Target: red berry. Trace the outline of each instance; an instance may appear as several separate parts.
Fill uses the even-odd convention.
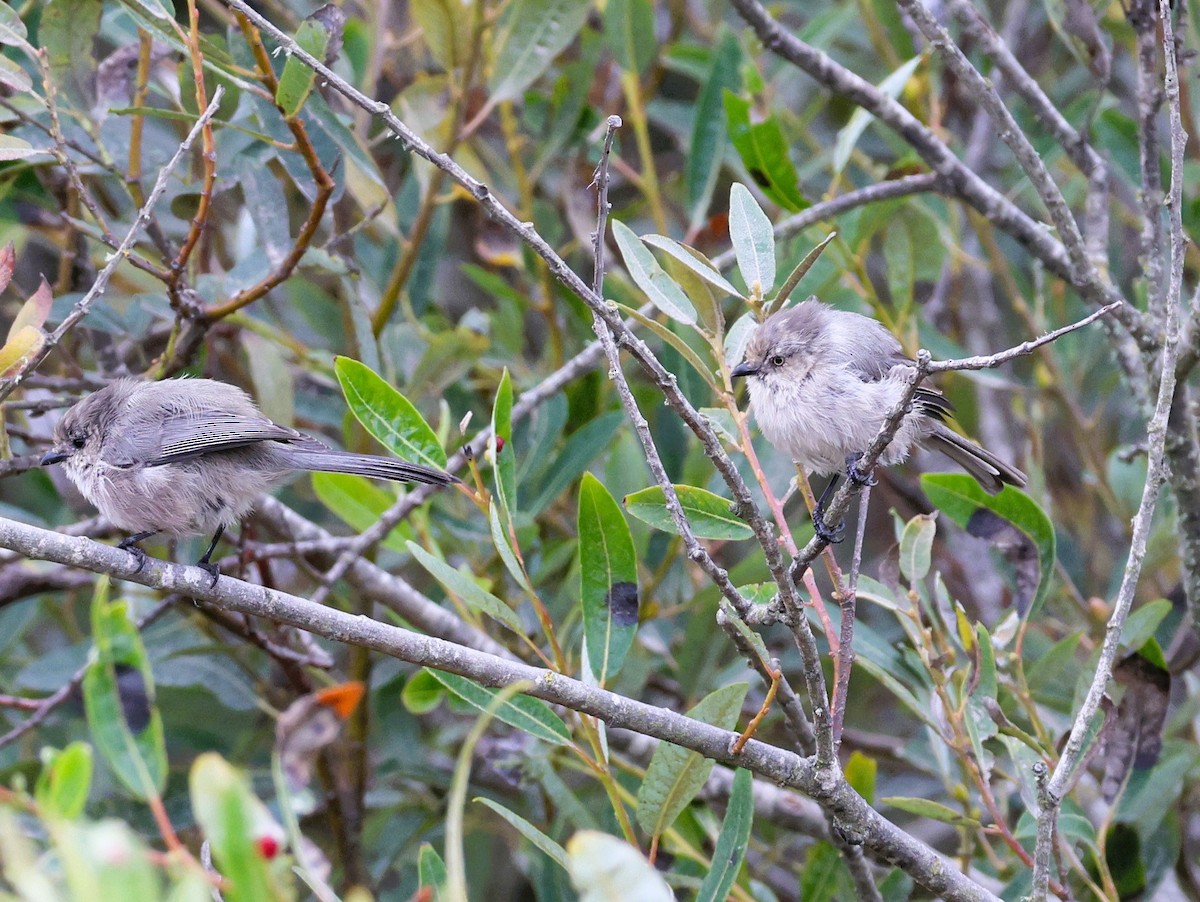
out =
[[[280,843],[278,838],[270,835],[258,837],[256,842],[259,853],[264,859],[271,860],[280,852]]]

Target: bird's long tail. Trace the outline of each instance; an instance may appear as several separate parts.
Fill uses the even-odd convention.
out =
[[[998,493],[1006,483],[1023,489],[1027,482],[1025,474],[988,451],[956,433],[941,423],[936,423],[927,441],[928,445],[944,454],[967,471],[990,494]]]
[[[412,482],[436,485],[446,485],[461,482],[458,478],[439,469],[381,456],[358,454],[333,450],[313,441],[312,445],[286,445],[286,457],[289,464],[295,468],[314,471],[357,475],[401,482]]]

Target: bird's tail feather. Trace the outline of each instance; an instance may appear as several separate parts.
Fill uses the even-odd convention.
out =
[[[1027,483],[1025,474],[988,451],[956,433],[938,422],[927,440],[929,444],[965,469],[990,494],[998,493],[1006,483],[1023,489]]]
[[[436,485],[446,485],[460,482],[458,478],[439,469],[380,456],[357,454],[326,449],[288,447],[287,460],[295,468],[321,472],[340,473],[403,482],[412,482]]]

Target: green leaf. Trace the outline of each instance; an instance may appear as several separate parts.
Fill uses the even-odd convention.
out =
[[[1049,590],[1056,552],[1056,538],[1053,526],[1045,513],[1029,496],[1012,486],[1007,486],[997,495],[988,495],[974,479],[964,474],[923,474],[921,478],[922,487],[933,504],[961,527],[970,532],[973,518],[977,517],[980,510],[986,510],[1006,521],[1027,537],[1036,550],[1039,575],[1032,601],[1022,613],[1023,618],[1028,618],[1039,609]]]
[[[18,13],[10,5],[4,4],[0,6],[0,44],[21,46],[27,42],[27,30]]]
[[[958,826],[980,828],[981,824],[977,819],[967,817],[943,804],[928,799],[908,797],[885,797],[880,800],[881,803],[922,817]]]
[[[427,714],[439,707],[445,698],[446,690],[428,669],[421,669],[406,680],[401,691],[401,701],[407,711],[416,715]]]
[[[494,546],[513,579],[529,594],[534,594],[534,590],[513,549],[505,526],[501,521],[498,505],[492,502],[489,506],[489,527]]]
[[[740,768],[735,773],[725,817],[712,856],[712,866],[702,883],[696,897],[696,902],[725,902],[745,858],[753,819],[754,808],[753,795],[753,777],[750,771]]]
[[[590,0],[513,0],[501,16],[497,31],[495,59],[492,71],[489,102],[493,103],[516,98],[547,69],[555,57],[571,43],[582,28],[592,7]]]
[[[975,634],[976,643],[979,649],[979,659],[980,673],[972,696],[972,700],[995,699],[998,691],[998,683],[994,649],[990,634],[982,623],[976,623]]]
[[[682,289],[657,262],[631,229],[619,220],[612,220],[612,233],[631,277],[653,305],[673,319],[686,325],[694,325],[697,320],[696,310]]]
[[[472,575],[465,574],[455,569],[411,540],[406,546],[416,560],[448,590],[469,607],[493,619],[519,634],[524,634],[524,628],[517,614],[503,601],[477,583]]]
[[[286,118],[290,119],[296,116],[313,90],[317,73],[297,57],[289,54],[278,82],[275,100]],[[333,37],[325,20],[319,17],[311,17],[303,20],[295,36],[296,45],[318,60],[324,60],[328,46]]]
[[[140,634],[128,617],[126,602],[108,602],[108,578],[103,576],[97,585],[92,605],[93,652],[82,685],[86,716],[96,746],[118,779],[137,799],[146,800],[162,791],[167,777],[167,760],[161,718],[155,705],[153,679]]]
[[[728,28],[722,27],[712,58],[707,77],[693,106],[693,115],[689,146],[684,172],[684,182],[690,231],[702,223],[706,217],[720,170],[724,161],[727,132],[726,119],[722,110],[724,91],[738,91],[740,86],[739,69],[741,54],[736,35]]]
[[[1138,649],[1152,638],[1165,617],[1172,611],[1172,605],[1169,600],[1160,598],[1145,604],[1129,614],[1122,631],[1121,638],[1121,645],[1128,649]]]
[[[759,206],[750,191],[737,182],[731,186],[729,224],[730,236],[741,275],[751,293],[764,298],[774,285],[776,274],[774,236],[770,220]]]
[[[711,379],[712,367],[708,366],[695,350],[682,337],[671,330],[669,326],[641,313],[638,309],[619,303],[617,305],[622,313],[634,319],[669,345],[698,373],[706,380]]]
[[[422,31],[425,41],[435,61],[447,72],[457,68],[467,59],[472,28],[470,15],[462,5],[451,0],[411,0],[409,7],[411,15]]]
[[[410,401],[367,366],[351,358],[337,357],[335,361],[335,371],[348,405],[355,416],[367,431],[399,458],[440,468],[446,465],[446,455],[432,429]]]
[[[313,489],[319,500],[344,522],[357,532],[362,532],[377,523],[382,513],[391,508],[396,501],[396,496],[364,477],[347,474],[312,473]],[[402,553],[407,552],[406,537],[412,534],[412,526],[402,521],[383,539],[383,546]]]
[[[6,86],[18,93],[27,93],[32,91],[32,80],[28,73],[17,63],[6,56],[0,55],[0,86]]]
[[[44,816],[72,820],[77,818],[83,813],[91,785],[93,770],[93,749],[86,743],[76,741],[62,750],[44,749],[42,755],[42,769],[36,784],[35,795],[40,813]]]
[[[722,293],[745,300],[744,296],[727,280],[723,277],[712,263],[701,252],[667,237],[655,234],[648,234],[640,238],[644,243],[665,252],[673,259],[686,267],[701,279]]]
[[[447,881],[447,871],[443,860],[436,850],[429,842],[421,844],[418,857],[418,880],[421,888],[429,888],[432,892],[428,902],[442,902],[447,898],[445,892]]]
[[[641,76],[652,61],[657,49],[653,8],[649,0],[608,0],[604,21],[605,38],[610,50],[621,69]]]
[[[591,670],[598,684],[603,687],[619,672],[637,631],[639,599],[636,556],[632,536],[620,507],[607,490],[591,473],[585,473],[580,486],[578,517],[580,572],[580,592],[584,633]]]
[[[871,805],[875,797],[878,766],[876,760],[857,750],[851,754],[845,767],[846,778],[851,787]]]
[[[800,868],[801,873],[798,897],[806,902],[840,902],[858,897],[852,878],[837,849],[828,841],[819,841],[810,847]]]
[[[553,744],[568,745],[572,742],[570,732],[565,723],[550,708],[545,702],[529,696],[518,695],[505,701],[493,714],[497,719],[534,737]],[[447,689],[463,700],[482,711],[487,711],[499,692],[458,675],[432,669],[427,669],[430,674]]]
[[[123,4],[133,10],[142,12],[152,18],[167,21],[175,20],[175,9],[172,0],[122,0]]]
[[[670,827],[699,791],[711,772],[714,762],[693,751],[662,741],[655,750],[638,792],[637,805],[637,820],[642,829],[653,836],[659,836]],[[689,717],[729,730],[736,724],[748,687],[748,683],[737,683],[714,690],[687,713]]]
[[[103,4],[98,0],[51,0],[44,7],[38,30],[38,40],[45,49],[52,77],[58,90],[81,109],[89,109],[96,100],[97,59],[93,51],[93,42],[99,33]]]
[[[518,832],[563,869],[567,870],[567,854],[564,848],[527,820],[496,802],[485,797],[477,797],[473,800],[492,810],[515,828]]]
[[[1083,637],[1083,633],[1077,632],[1068,635],[1056,643],[1031,666],[1027,665],[1026,678],[1035,701],[1061,713],[1068,713],[1072,707],[1075,679],[1077,675],[1076,652]]]
[[[580,427],[569,436],[553,457],[553,461],[539,481],[540,490],[535,500],[527,506],[529,514],[536,517],[590,466],[595,459],[607,449],[610,441],[625,419],[625,415],[620,411],[612,411],[602,415]]]
[[[838,133],[833,152],[833,168],[835,174],[839,174],[845,167],[859,139],[867,127],[874,120],[875,116],[861,107],[855,109],[848,122]],[[880,92],[894,100],[898,96],[924,58],[922,53],[907,61],[876,86]]]
[[[798,175],[789,155],[790,144],[784,136],[778,118],[770,115],[757,122],[752,122],[751,115],[752,102],[727,89],[723,96],[724,111],[731,141],[756,184],[772,201],[790,212],[798,212],[812,205],[800,190]]]
[[[282,843],[283,829],[272,817],[264,805],[252,792],[244,775],[216,753],[208,752],[198,757],[192,767],[189,779],[190,793],[194,815],[211,847],[215,862],[223,878],[222,895],[227,902],[255,902],[283,898],[280,887],[275,885],[268,863],[259,850],[259,840],[270,837]]]
[[[911,585],[927,577],[931,564],[931,550],[936,531],[935,516],[920,514],[911,519],[906,525],[901,537],[899,561],[901,572]]]
[[[747,539],[753,536],[753,531],[731,511],[732,504],[729,500],[700,488],[688,485],[674,485],[675,490],[696,538],[735,540]],[[666,507],[665,495],[661,487],[653,486],[627,495],[624,500],[625,509],[632,515],[653,527],[666,532],[677,533],[675,521]]]
[[[512,439],[512,415],[513,393],[510,375],[506,366],[501,377],[494,403],[491,423],[494,438],[502,440],[503,447],[498,447],[499,441],[494,445],[495,451],[494,472],[496,493],[506,523],[512,523],[513,513],[516,509],[516,480],[515,451]]]

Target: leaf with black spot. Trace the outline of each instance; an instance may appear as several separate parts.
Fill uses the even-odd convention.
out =
[[[635,636],[638,619],[639,602],[636,555],[630,530],[620,507],[603,485],[589,473],[585,473],[580,488],[578,515],[581,599],[585,645],[591,670],[600,685],[605,685],[619,670]]]

